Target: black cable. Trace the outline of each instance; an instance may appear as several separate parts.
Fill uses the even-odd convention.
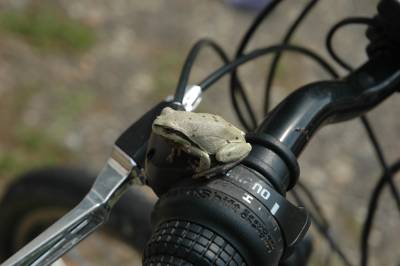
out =
[[[392,195],[400,212],[400,195],[395,184],[393,180],[393,172],[388,166],[384,157],[383,152],[368,121],[366,117],[362,117],[362,122],[365,128],[373,146],[377,155],[379,161],[383,169],[383,175],[381,179],[374,188],[370,198],[370,202],[368,208],[367,214],[364,225],[362,230],[360,248],[361,257],[360,260],[360,265],[364,266],[368,266],[368,255],[369,251],[368,246],[370,234],[373,222],[373,217],[377,207],[377,203],[381,193],[383,185],[386,183],[388,184]]]
[[[311,219],[317,230],[321,235],[323,237],[327,240],[332,250],[338,254],[338,255],[346,266],[350,266],[352,265],[339,246],[330,234],[326,227],[324,227],[312,213],[309,213]],[[292,192],[295,199],[299,205],[304,206],[306,205],[304,203],[297,193],[293,190]]]
[[[245,49],[255,32],[258,28],[259,26],[271,13],[282,1],[283,0],[274,0],[265,7],[257,16],[254,20],[251,25],[246,32],[239,45],[236,52],[235,57],[239,57],[243,55]],[[236,72],[232,72],[233,75]]]
[[[361,119],[363,125],[365,129],[377,156],[377,158],[382,167],[383,173],[388,173],[389,169],[388,165],[384,157],[383,151],[372,128],[366,116],[362,116]],[[390,189],[391,190],[392,196],[396,204],[399,211],[400,211],[400,195],[396,185],[395,184],[391,177],[387,178],[387,180]]]
[[[318,214],[320,218],[320,220],[324,227],[329,228],[330,226],[328,220],[325,215],[321,207],[312,193],[301,181],[299,181],[296,187],[300,187],[299,188],[306,196]]]
[[[319,204],[314,196],[308,188],[307,188],[300,180],[295,188],[300,188],[307,198],[307,199],[311,204],[319,217],[318,220],[314,215],[313,222],[317,227],[321,236],[327,240],[333,251],[337,253],[340,259],[342,259],[344,264],[350,264],[348,259],[344,252],[339,249],[341,248],[335,248],[340,246],[333,238],[329,233],[330,227],[329,222],[324,213],[322,208]],[[303,206],[306,206],[304,202],[296,191],[293,190],[294,196],[303,202]],[[330,257],[331,253],[329,253],[327,259]],[[306,208],[309,210],[309,207]]]
[[[384,157],[383,151],[377,139],[376,135],[373,130],[371,125],[366,116],[362,116],[361,119],[361,121],[365,129],[368,136],[375,151],[377,156],[377,158],[384,172],[388,170],[388,166],[385,158]]]
[[[245,129],[249,131],[253,129],[257,126],[257,119],[254,111],[252,108],[247,95],[240,80],[239,80],[236,69],[231,73],[230,86],[230,92],[232,104],[235,111],[237,115],[239,120],[245,128]],[[272,12],[283,0],[274,0],[265,7],[257,16],[251,24],[241,41],[238,47],[236,52],[235,59],[237,59],[243,55],[245,48],[258,27]],[[242,99],[250,120],[248,124],[243,113],[240,109],[238,101],[236,97],[236,93],[239,93],[239,95]]]
[[[272,61],[267,77],[265,94],[264,101],[264,114],[268,114],[270,103],[271,89],[273,85],[273,82],[275,78],[277,67],[282,54],[283,53],[279,52],[275,54],[275,55]],[[305,7],[287,31],[281,43],[285,45],[290,42],[290,40],[300,24],[310,12],[313,8],[318,2],[320,0],[311,0]]]
[[[226,65],[230,61],[227,55],[221,47],[214,41],[210,39],[201,39],[194,44],[185,60],[185,62],[182,68],[179,80],[174,97],[175,101],[182,102],[186,91],[186,87],[188,86],[188,82],[191,71],[195,61],[198,55],[203,48],[208,47],[212,49],[222,60]]]
[[[362,254],[368,254],[368,241],[370,233],[372,228],[373,222],[376,212],[379,200],[383,190],[384,186],[387,182],[387,179],[393,179],[394,175],[400,170],[400,160],[397,161],[388,168],[388,171],[381,176],[374,188],[369,201],[367,214],[363,226],[362,230],[361,251]],[[361,256],[361,265],[366,266],[368,261],[368,256]]]
[[[203,91],[207,90],[207,89],[226,74],[231,72],[239,66],[258,57],[270,54],[279,51],[289,51],[293,52],[300,53],[309,57],[314,60],[323,68],[333,76],[337,77],[336,71],[320,56],[314,52],[306,48],[300,46],[292,45],[276,45],[268,47],[257,49],[237,59],[226,65],[221,67],[199,83],[199,86],[202,87]]]
[[[366,17],[350,17],[352,18],[347,18],[340,21],[334,25],[332,26],[327,35],[326,40],[326,47],[329,53],[334,60],[341,66],[350,72],[354,69],[350,66],[350,65],[340,58],[336,53],[333,48],[333,43],[332,41],[335,33],[341,28],[347,25],[353,25],[357,24],[364,25],[370,25],[372,24],[374,20],[370,18]]]
[[[383,170],[383,176],[386,177],[386,181],[389,185],[393,197],[400,211],[400,196],[396,186],[391,176],[382,150],[380,145],[366,116],[361,116],[361,120],[377,156],[379,162]],[[347,18],[335,24],[329,31],[326,40],[326,46],[329,53],[336,62],[350,72],[354,69],[347,63],[339,57],[333,48],[332,42],[334,34],[340,29],[345,26],[358,24],[365,25],[371,25],[374,21],[374,19],[362,17],[354,17],[350,18]],[[376,205],[370,204],[368,210],[365,226],[363,227],[360,246],[361,252],[361,265],[366,266],[368,263],[368,242],[373,220],[373,216],[368,216],[372,212],[376,212],[370,208],[376,208]],[[378,197],[381,195],[375,195],[373,191],[371,198]],[[376,192],[376,186],[374,190]],[[370,219],[368,222],[367,219]]]

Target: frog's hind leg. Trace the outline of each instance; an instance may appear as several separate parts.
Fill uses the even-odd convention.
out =
[[[244,143],[231,143],[227,144],[217,151],[215,157],[218,162],[224,163],[228,163],[240,160],[247,156],[251,150],[251,145],[248,143],[242,142]]]
[[[201,172],[197,173],[192,176],[193,179],[202,178],[204,178],[209,179],[221,174],[223,174],[225,173],[235,166],[241,162],[241,160],[240,160],[229,163],[223,164],[221,164],[216,166]]]

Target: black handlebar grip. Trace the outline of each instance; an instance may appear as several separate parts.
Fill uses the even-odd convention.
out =
[[[285,242],[279,225],[261,197],[267,198],[271,189],[259,174],[244,166],[240,165],[229,171],[226,175],[210,180],[184,179],[160,197],[152,213],[153,234],[145,250],[143,260],[144,265],[232,265],[278,265],[284,251]],[[255,182],[257,188],[252,192],[239,182]],[[238,177],[247,177],[242,180]]]

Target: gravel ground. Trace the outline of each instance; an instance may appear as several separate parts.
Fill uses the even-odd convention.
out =
[[[79,54],[39,50],[20,38],[4,33],[0,35],[0,155],[11,154],[19,158],[28,152],[34,154],[26,159],[35,166],[52,162],[46,157],[61,158],[54,161],[83,166],[92,169],[99,169],[107,157],[113,142],[123,129],[159,100],[172,93],[184,58],[191,45],[201,37],[216,38],[231,55],[254,14],[229,7],[223,1],[211,0],[200,1],[190,0],[149,1],[103,0],[57,0],[58,4],[67,15],[93,28],[98,39],[92,48]],[[358,262],[358,246],[360,231],[366,211],[367,198],[381,171],[372,150],[359,121],[355,120],[321,129],[300,158],[302,179],[313,191],[332,222],[332,232],[354,263]],[[321,1],[293,39],[296,43],[306,45],[326,55],[323,48],[324,38],[329,26],[343,17],[374,14],[376,0],[339,0],[335,1]],[[371,248],[373,255],[372,265],[396,265],[400,263],[398,237],[400,230],[399,216],[390,197],[384,195],[378,214],[378,222],[372,235]],[[291,91],[309,82],[328,77],[310,62],[298,56],[289,55],[284,57],[278,72],[278,80],[274,89],[273,99],[275,104]],[[398,94],[371,112],[370,117],[388,158],[392,162],[399,157],[400,143],[396,140],[400,130],[400,122],[397,115]],[[292,1],[283,4],[260,30],[249,49],[275,43],[281,38],[282,32],[307,1]],[[335,40],[338,51],[356,67],[366,60],[364,30],[359,27],[343,30]],[[256,109],[260,115],[267,59],[261,59],[244,68],[240,72]],[[238,124],[229,104],[226,78],[220,82],[205,97],[200,110],[219,114]],[[40,134],[45,140],[44,144],[58,145],[49,152],[45,151],[38,156],[14,135],[22,129]],[[205,51],[193,76],[194,83],[220,63]],[[0,186],[4,185],[13,175],[31,166],[21,163],[0,172]],[[314,265],[321,265],[329,249],[322,241],[316,240]],[[27,0],[5,0],[0,3],[0,10],[17,9],[32,4]],[[333,258],[332,265],[340,265],[337,259]]]

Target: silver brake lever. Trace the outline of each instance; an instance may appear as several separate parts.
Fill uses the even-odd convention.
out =
[[[134,180],[140,183],[143,181],[140,177],[140,171],[133,160],[119,148],[115,146],[110,157],[103,169],[98,176],[93,186],[90,191],[78,205],[45,231],[2,264],[3,266],[36,265],[49,265],[55,261],[106,221],[113,206]]]
[[[117,140],[113,148],[110,156],[91,189],[82,201],[73,209],[16,253],[2,264],[2,266],[50,265],[94,231],[108,219],[111,209],[133,182],[142,186],[145,182],[142,173],[142,169],[137,162],[142,163],[144,159],[145,143],[150,135],[152,122],[165,106],[179,108],[183,107],[187,111],[192,111],[197,107],[201,100],[201,87],[195,85],[188,88],[184,98],[184,102],[183,106],[168,100],[160,103],[156,106],[124,132]]]

